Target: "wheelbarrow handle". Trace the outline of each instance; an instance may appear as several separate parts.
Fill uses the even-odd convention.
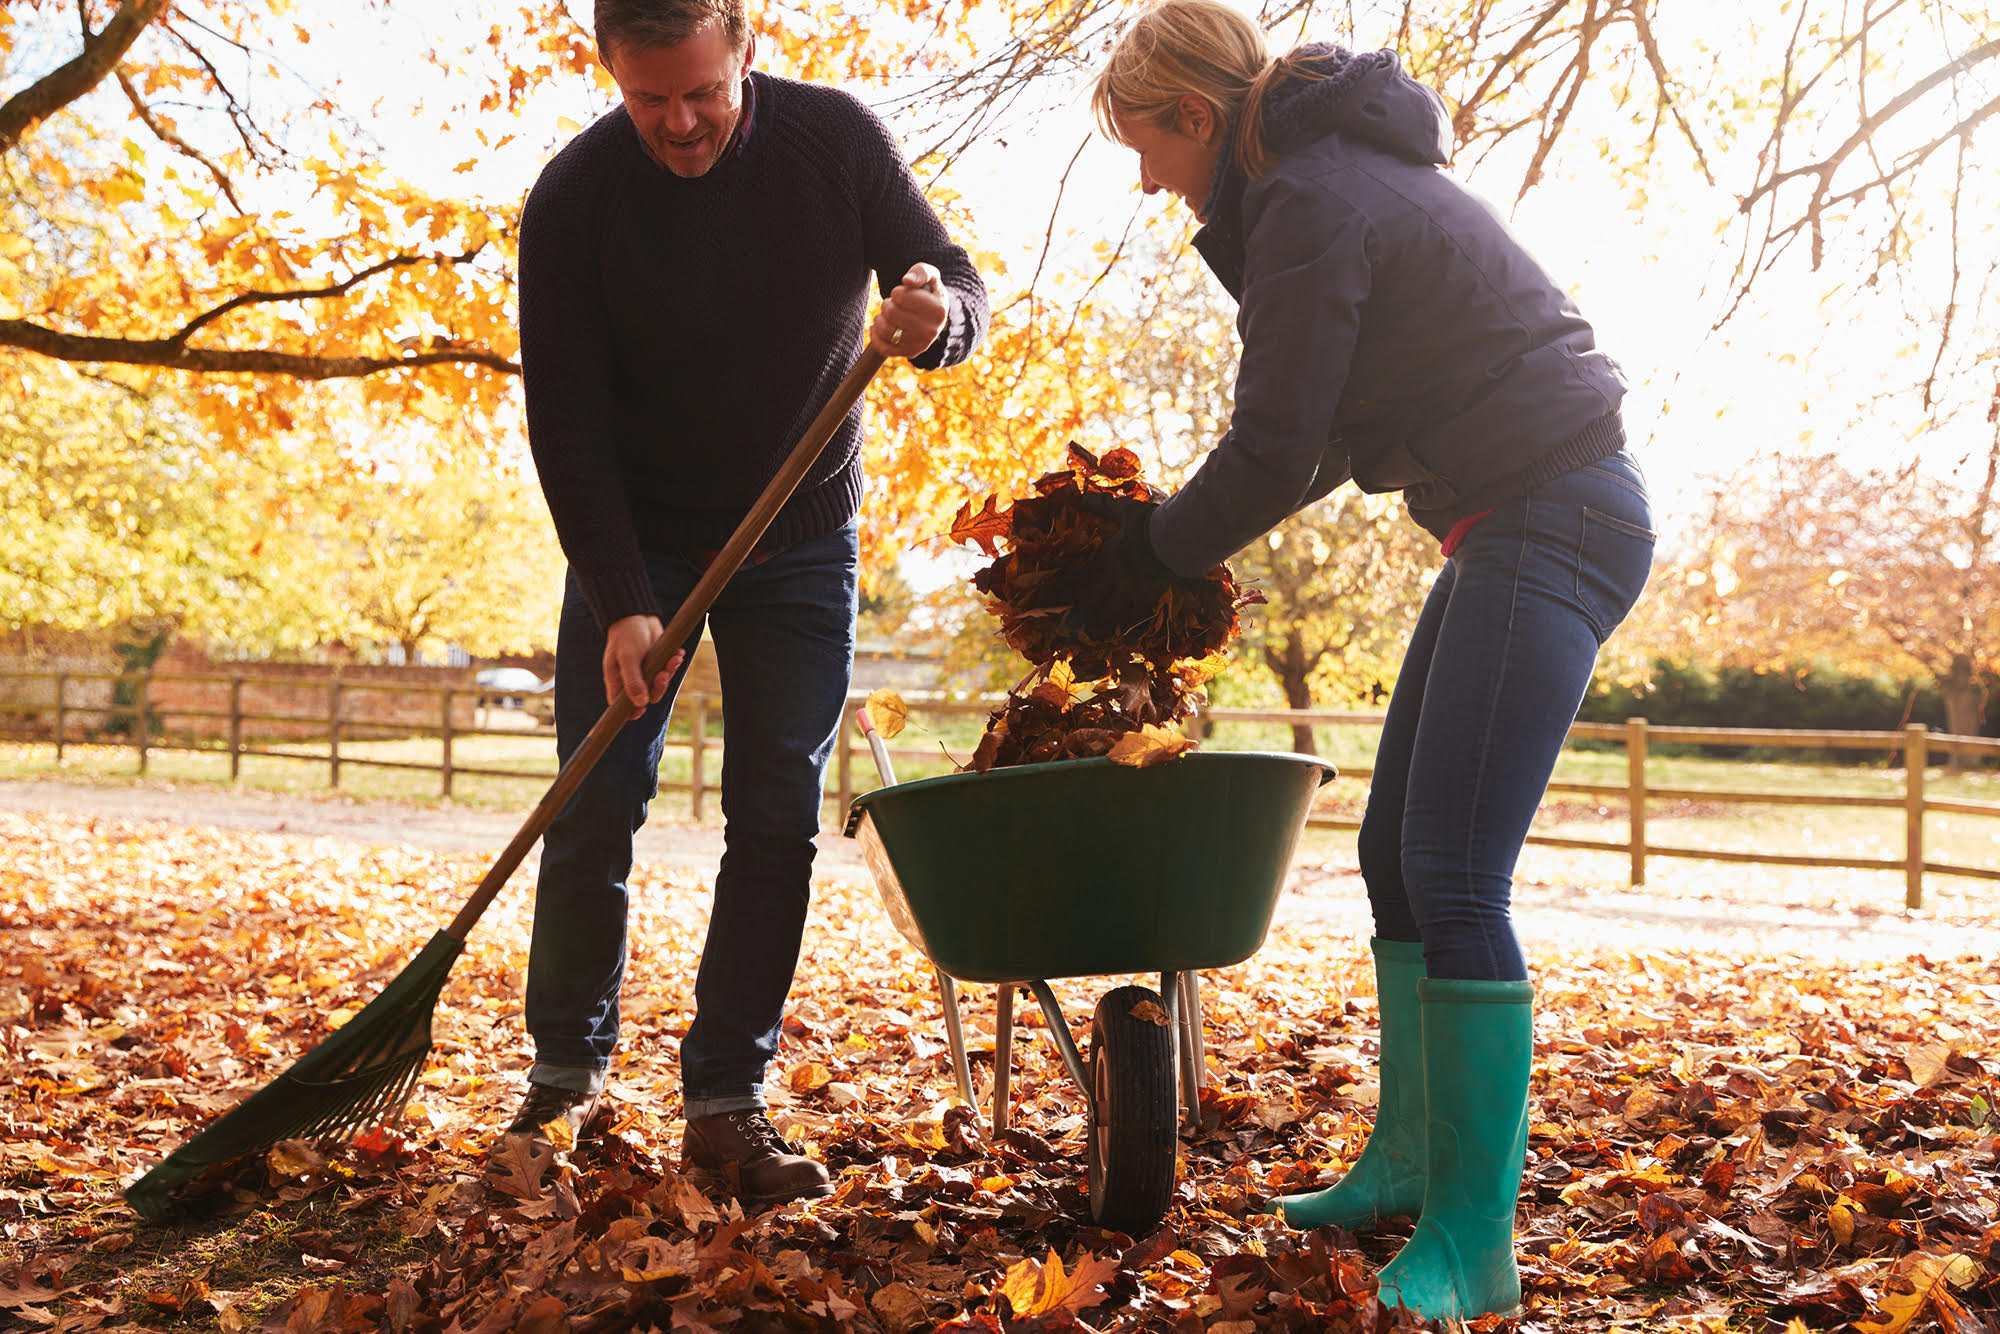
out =
[[[735,574],[816,461],[885,359],[869,345],[824,405],[717,556],[711,562],[643,660],[642,671],[648,681],[658,674],[693,634],[729,579]],[[563,765],[550,788],[446,931],[461,942],[577,789],[636,709],[623,694],[610,704],[572,757]]]
[[[896,782],[891,761],[883,739],[873,723],[865,703],[856,709],[856,720],[869,746],[872,757],[884,786],[894,786]]]

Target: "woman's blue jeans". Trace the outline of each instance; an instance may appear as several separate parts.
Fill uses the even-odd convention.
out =
[[[1359,839],[1359,856],[1379,938],[1422,942],[1430,977],[1518,981],[1528,975],[1510,915],[1512,876],[1528,829],[1590,680],[1600,646],[1636,603],[1650,571],[1656,535],[1642,475],[1628,452],[1564,475],[1497,509],[1477,524],[1440,573],[1423,609],[1392,695]]]
[[[763,1074],[777,1047],[784,1003],[799,956],[820,818],[824,769],[840,723],[852,668],[857,566],[856,527],[786,548],[734,575],[707,616],[720,670],[725,741],[721,788],[726,838],[695,990],[696,1016],[679,1053],[688,1118],[761,1106]],[[617,1037],[633,841],[654,795],[669,714],[686,671],[685,665],[664,697],[623,729],[547,832],[538,876],[525,1017],[536,1047],[532,1081],[584,1091],[601,1089]],[[559,755],[567,761],[605,709],[601,666],[605,637],[572,578],[567,586],[558,639],[555,698]],[[647,566],[659,605],[670,612],[692,591],[702,568],[687,558],[653,554]],[[699,630],[686,646],[691,661]]]

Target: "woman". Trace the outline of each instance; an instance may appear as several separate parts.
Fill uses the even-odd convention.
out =
[[[1381,1274],[1382,1299],[1435,1319],[1513,1310],[1521,1300],[1512,1229],[1526,1144],[1532,991],[1508,913],[1512,870],[1603,641],[1641,594],[1656,543],[1643,480],[1627,449],[1618,408],[1626,383],[1582,316],[1494,213],[1441,170],[1450,141],[1442,101],[1403,75],[1394,55],[1309,45],[1273,61],[1257,26],[1217,0],[1162,0],[1124,34],[1095,87],[1094,108],[1106,132],[1138,153],[1143,189],[1176,193],[1204,223],[1194,245],[1240,305],[1241,358],[1231,427],[1179,494],[1128,519],[1074,618],[1085,626],[1113,626],[1132,614],[1130,575],[1197,576],[1350,477],[1366,492],[1402,492],[1412,517],[1440,539],[1446,560],[1417,625],[1390,704],[1358,848],[1376,925],[1373,950],[1381,1010],[1381,1097],[1373,1135],[1350,1171],[1329,1189],[1279,1202],[1294,1225],[1361,1227],[1385,1215],[1420,1215],[1413,1238]]]

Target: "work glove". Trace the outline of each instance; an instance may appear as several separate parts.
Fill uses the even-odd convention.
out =
[[[1080,507],[1119,526],[1076,576],[1074,602],[1065,616],[1066,623],[1080,636],[1100,640],[1114,640],[1150,620],[1164,591],[1180,579],[1157,557],[1150,540],[1150,522],[1159,502],[1131,500],[1099,493],[1085,493]]]

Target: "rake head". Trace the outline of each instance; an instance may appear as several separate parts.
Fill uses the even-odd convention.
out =
[[[211,1124],[126,1190],[125,1199],[146,1219],[156,1221],[169,1215],[186,1187],[216,1177],[233,1163],[288,1139],[342,1140],[399,1115],[431,1049],[431,1015],[445,980],[462,947],[462,941],[441,930],[385,989],[346,1024],[266,1086]]]

